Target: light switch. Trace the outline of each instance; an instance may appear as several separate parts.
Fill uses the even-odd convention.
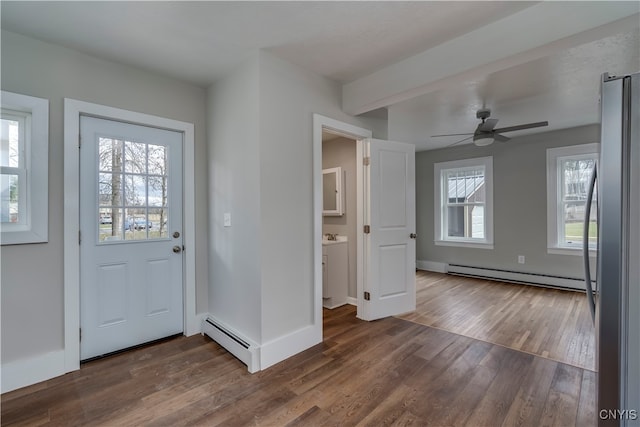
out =
[[[229,213],[224,213],[224,217],[223,222],[224,220],[224,227],[230,227],[231,225],[231,214]]]

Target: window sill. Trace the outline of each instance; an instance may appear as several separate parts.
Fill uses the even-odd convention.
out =
[[[578,256],[583,256],[583,248],[551,247],[547,247],[547,254],[565,255]],[[590,257],[596,257],[597,252],[598,251],[594,249],[590,249],[589,252]]]
[[[435,240],[434,242],[436,246],[446,246],[461,247],[483,249],[494,249],[493,243],[481,242],[460,241],[444,240]]]

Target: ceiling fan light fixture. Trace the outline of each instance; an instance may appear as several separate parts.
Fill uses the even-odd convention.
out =
[[[492,135],[480,135],[473,138],[473,141],[476,146],[487,146],[491,144],[496,141]]]

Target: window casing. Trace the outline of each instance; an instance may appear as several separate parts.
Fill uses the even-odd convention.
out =
[[[563,254],[581,254],[583,243],[584,215],[589,183],[593,169],[597,164],[599,157],[599,143],[572,146],[547,149],[547,218],[548,252]],[[591,208],[589,235],[589,244],[590,250],[595,250],[597,241],[597,210],[596,206],[597,190],[596,186]]]
[[[48,100],[2,91],[1,96],[0,133],[0,219],[1,241],[2,245],[13,244],[47,242],[48,202]]]
[[[435,244],[440,245],[475,247],[493,249],[493,182],[492,157],[485,157],[434,164]]]

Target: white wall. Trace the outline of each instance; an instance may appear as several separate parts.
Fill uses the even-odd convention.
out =
[[[3,246],[1,255],[2,307],[2,364],[49,353],[63,348],[63,161],[63,97],[71,98],[195,123],[196,175],[196,227],[198,231],[196,245],[196,295],[198,312],[207,312],[207,218],[205,110],[206,93],[204,89],[145,71],[95,58],[75,51],[2,30],[1,49],[1,86],[4,90],[50,99],[49,136],[49,243],[41,244]]]
[[[417,260],[467,265],[576,278],[584,278],[581,252],[576,255],[547,254],[546,148],[600,142],[599,126],[593,125],[514,138],[505,144],[495,143],[486,147],[477,147],[471,144],[446,149],[417,152],[416,157],[417,248]],[[434,163],[482,156],[493,156],[494,186],[494,250],[439,246],[434,245]],[[526,264],[518,264],[517,255],[525,255]]]
[[[262,306],[263,340],[269,341],[293,332],[313,323],[314,306],[313,291],[313,261],[312,128],[312,114],[316,113],[376,131],[369,122],[349,116],[341,111],[341,89],[339,84],[282,60],[266,52],[260,52],[260,103],[261,207],[262,284],[263,296]]]
[[[261,232],[260,201],[260,185],[259,84],[258,56],[246,62],[208,89],[209,180],[209,210],[210,216],[209,239],[209,307],[211,315],[257,343],[261,342],[261,258],[260,246]],[[231,227],[223,227],[224,213],[231,213]]]
[[[210,206],[210,309],[212,315],[261,345],[262,369],[314,343],[314,325],[313,178],[312,114],[316,113],[378,132],[378,138],[386,135],[386,122],[378,119],[356,119],[341,112],[341,89],[338,83],[281,60],[266,52],[258,52],[255,56],[209,89],[208,108],[209,130]],[[232,212],[232,227],[224,229],[221,225],[224,211]]]
[[[337,167],[342,167],[343,172],[345,199],[346,203],[344,216],[323,216],[323,234],[330,233],[344,235],[348,237],[348,262],[349,274],[347,295],[355,299],[357,292],[356,274],[357,270],[357,188],[356,141],[345,138],[340,138],[329,141],[323,142],[323,169]]]

